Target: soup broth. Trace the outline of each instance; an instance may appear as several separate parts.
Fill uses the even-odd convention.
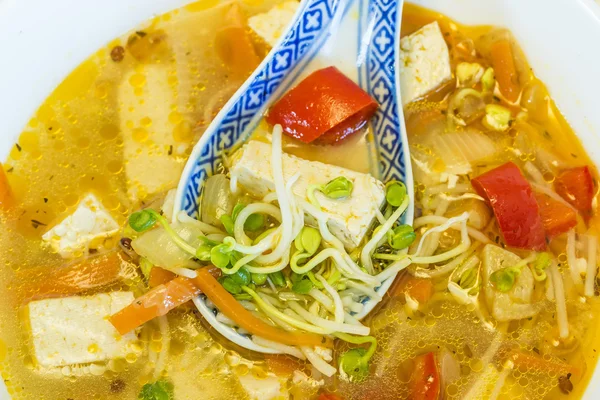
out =
[[[159,312],[121,335],[114,331],[117,341],[132,340],[125,354],[94,362],[94,354],[104,350],[90,344],[85,355],[91,361],[53,364],[33,351],[45,346],[38,340],[59,321],[49,307],[42,328],[32,325],[30,302],[43,299],[92,298],[100,293],[132,292],[128,305],[142,304],[145,296],[176,280],[174,272],[208,271],[199,250],[205,244],[209,253],[226,242],[222,230],[235,237],[216,210],[201,222],[218,232],[201,243],[190,237],[196,256],[165,272],[139,250],[140,238],[164,228],[133,227],[138,210],[165,210],[169,190],[175,188],[190,152],[212,119],[270,50],[269,44],[248,27],[248,18],[271,9],[276,2],[239,1],[220,3],[202,0],[158,17],[107,45],[81,64],[59,85],[29,121],[3,165],[9,191],[1,197],[0,259],[4,261],[0,278],[0,359],[3,380],[14,399],[317,399],[495,399],[508,396],[517,399],[581,398],[597,363],[599,301],[595,259],[600,223],[596,212],[597,170],[508,30],[487,26],[463,26],[441,15],[408,3],[403,9],[402,37],[407,37],[436,20],[450,56],[451,78],[404,107],[416,189],[407,195],[417,211],[411,240],[396,253],[390,233],[371,254],[371,267],[379,274],[399,260],[412,259],[373,312],[363,320],[377,346],[363,376],[356,380],[340,363],[351,348],[363,356],[371,344],[316,332],[333,344],[330,355],[324,347],[318,355],[337,370],[329,377],[316,362],[285,355],[260,354],[238,347],[219,335],[200,315],[191,300]],[[544,221],[543,249],[513,245],[484,184],[478,182],[511,162],[539,201],[551,203],[573,217],[567,222],[553,214]],[[373,132],[367,127],[335,146],[307,144],[283,135],[282,152],[379,178]],[[115,232],[95,239],[86,247],[70,253],[48,245],[41,237],[71,215],[91,192],[116,222]],[[272,275],[243,283],[253,287],[244,292],[227,289],[224,277],[217,271],[218,282],[258,319],[276,328],[287,327],[252,303],[254,291],[265,295],[272,308],[289,300],[309,304],[308,290],[294,289],[281,294]],[[594,201],[587,210],[580,209],[577,196],[560,194],[565,172],[588,170]],[[369,231],[349,256],[355,264],[383,221],[393,213],[388,189],[378,180],[386,207],[378,218],[380,225]],[[249,246],[284,224],[280,208],[260,221],[260,230],[247,229]],[[292,288],[303,280],[316,289],[321,277],[334,270],[332,263],[321,263],[318,277],[287,271],[280,284]],[[251,140],[274,149],[274,127],[263,120]],[[235,200],[244,207],[268,200],[244,186]],[[358,308],[350,279],[330,290],[346,293],[345,301]],[[508,79],[500,67],[498,42],[515,66]],[[334,318],[315,300],[309,308],[314,315]],[[225,163],[222,179],[232,178],[236,166]],[[466,248],[451,257],[435,260],[466,243]],[[72,313],[95,318],[83,305]],[[80,340],[96,334],[92,324]],[[306,355],[290,344],[288,354]],[[162,237],[157,237],[146,247],[158,247]],[[235,327],[235,321],[221,315],[221,321]],[[499,269],[489,271],[494,260],[501,260]],[[300,240],[292,249],[311,247]],[[94,263],[105,265],[101,271],[93,270]]]

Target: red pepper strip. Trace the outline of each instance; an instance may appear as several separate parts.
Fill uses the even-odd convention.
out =
[[[378,105],[375,100],[350,79],[344,75],[336,67],[328,67],[314,72],[283,96],[270,110],[266,118],[267,122],[273,125],[280,123],[287,134],[306,143],[310,143],[318,139],[321,144],[335,144],[362,128],[376,111]]]
[[[546,248],[545,234],[538,206],[529,184],[514,163],[510,162],[485,173],[470,181],[479,195],[485,198],[492,207],[505,242],[508,246],[539,251]]]
[[[535,193],[535,197],[539,207],[539,212],[547,237],[550,239],[563,233],[568,231],[577,225],[577,214],[572,208],[544,194],[539,193]]]
[[[318,398],[318,400],[342,400],[342,398],[335,394],[327,393],[321,393]]]
[[[436,400],[439,398],[440,390],[440,379],[437,367],[434,353],[432,352],[414,358],[414,368],[411,377],[410,386],[411,384],[411,400]]]
[[[557,193],[578,210],[588,217],[592,208],[592,203],[594,192],[594,183],[589,167],[585,166],[568,169],[562,172],[556,179],[554,185]]]

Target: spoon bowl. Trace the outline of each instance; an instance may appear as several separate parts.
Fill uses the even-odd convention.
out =
[[[380,106],[371,121],[376,157],[375,164],[379,179],[386,181],[394,179],[405,182],[409,194],[414,192],[408,145],[400,98],[398,65],[400,46],[400,27],[402,0],[306,0],[301,3],[285,34],[250,77],[227,103],[195,146],[185,167],[176,194],[174,216],[183,210],[189,215],[197,218],[203,182],[209,176],[217,172],[223,152],[249,137],[271,104],[313,71],[329,66],[335,66],[374,98]],[[219,311],[202,296],[194,301],[200,312],[217,331],[233,342],[248,349],[265,353],[278,353],[278,351],[255,344],[244,331],[224,324],[218,319]],[[368,314],[379,301],[366,297],[363,301],[363,311],[353,315],[359,319]],[[388,290],[395,277],[391,276],[375,290],[381,296]],[[412,204],[402,218],[404,223],[413,223],[413,209]]]

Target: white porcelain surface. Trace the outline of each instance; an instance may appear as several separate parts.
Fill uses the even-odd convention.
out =
[[[104,0],[100,2],[73,0],[0,0],[0,130],[0,160],[5,158],[13,142],[36,108],[72,69],[98,48],[112,39],[155,15],[185,4],[187,0]],[[522,46],[537,75],[546,82],[559,107],[580,137],[596,164],[600,164],[600,109],[597,97],[600,92],[600,8],[593,0],[413,0],[419,4],[439,10],[463,23],[503,25],[511,29]],[[586,394],[585,399],[600,399],[600,374],[597,370]],[[0,400],[9,399],[8,394],[1,392]]]

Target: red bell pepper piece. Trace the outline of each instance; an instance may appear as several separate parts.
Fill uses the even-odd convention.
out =
[[[342,398],[335,394],[327,393],[321,393],[318,398],[318,400],[342,400]]]
[[[411,377],[410,386],[411,384],[411,400],[436,400],[439,398],[440,390],[440,379],[434,353],[432,352],[414,358],[414,368]]]
[[[350,79],[344,75],[336,67],[328,67],[312,73],[275,103],[266,117],[267,122],[273,125],[281,124],[285,133],[306,143],[310,143],[318,139],[320,144],[335,144],[362,128],[376,111],[378,105],[375,100]]]
[[[554,186],[557,193],[578,210],[588,217],[592,207],[592,203],[594,192],[594,183],[589,167],[585,166],[568,169],[562,172],[555,180]]]
[[[508,246],[539,251],[546,249],[546,243],[544,229],[539,213],[539,208],[530,186],[515,163],[509,162],[483,174],[471,181],[472,185],[479,195],[485,198],[492,207],[505,242]]]
[[[549,197],[547,195],[539,193],[535,193],[535,197],[539,207],[539,212],[547,237],[550,239],[563,233],[568,231],[577,225],[577,214],[573,209],[562,203]]]

